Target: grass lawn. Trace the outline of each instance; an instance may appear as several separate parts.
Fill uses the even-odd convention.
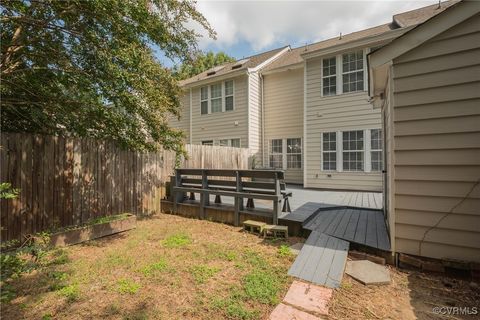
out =
[[[42,266],[11,280],[3,284],[2,305],[2,319],[86,319],[90,318],[129,319],[256,319],[266,318],[287,291],[291,281],[285,274],[294,258],[285,249],[283,241],[265,241],[257,236],[243,233],[237,228],[213,222],[196,220],[171,215],[159,214],[150,219],[138,221],[137,228],[128,232],[79,245],[49,252],[42,260]]]

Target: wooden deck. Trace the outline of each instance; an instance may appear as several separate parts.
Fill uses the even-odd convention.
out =
[[[336,288],[340,286],[344,271],[349,247],[349,242],[330,236],[324,233],[313,231],[308,238],[298,256],[292,265],[288,272],[289,275],[320,285],[328,287]]]
[[[339,208],[337,209],[318,210],[314,217],[303,226],[306,229],[330,235],[348,241],[387,251],[390,251],[390,242],[382,210],[370,210],[358,208]]]

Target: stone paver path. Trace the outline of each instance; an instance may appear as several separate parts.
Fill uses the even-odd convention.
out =
[[[288,291],[282,303],[279,304],[270,315],[270,320],[316,320],[328,315],[328,303],[332,297],[333,291],[332,289],[319,286],[312,284],[299,281],[294,281]]]

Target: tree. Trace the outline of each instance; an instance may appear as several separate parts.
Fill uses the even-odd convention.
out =
[[[189,61],[192,52],[198,52],[197,41],[200,35],[193,30],[192,21],[206,30],[211,38],[216,36],[206,20],[195,8],[195,3],[189,0],[143,0],[133,1],[111,0],[33,0],[11,1],[4,0],[0,3],[1,17],[1,123],[3,131],[26,132],[113,139],[126,147],[139,150],[155,150],[159,145],[181,152],[183,133],[168,126],[168,117],[179,116],[179,99],[180,89],[170,70],[162,66],[154,55],[154,50],[161,50],[166,57],[174,60]]]
[[[212,51],[207,53],[199,53],[193,60],[186,63],[181,64],[173,69],[173,73],[177,79],[182,80],[186,79],[201,73],[213,67],[223,64],[227,62],[232,62],[236,59],[232,57],[223,52],[219,52],[215,55]]]

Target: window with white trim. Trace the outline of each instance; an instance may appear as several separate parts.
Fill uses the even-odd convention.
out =
[[[342,55],[342,73],[343,93],[353,92],[360,91],[364,90],[364,65],[363,50],[359,50],[359,51],[348,53]]]
[[[232,111],[234,108],[234,87],[233,80],[229,80],[231,81],[225,81],[224,84],[224,89],[225,111]]]
[[[283,140],[281,139],[274,139],[270,141],[270,160],[269,158],[270,167],[275,168],[283,168]]]
[[[322,62],[322,84],[323,94],[324,96],[335,95],[336,93],[336,57],[331,57],[333,58],[323,59]]]
[[[220,112],[222,112],[222,85],[220,82],[219,84],[215,84],[210,86],[210,93],[211,113]]]
[[[201,113],[202,115],[207,114],[230,111],[234,110],[234,80],[229,80],[227,81],[221,82],[206,86],[200,88],[200,95]]]
[[[342,132],[342,142],[343,150],[342,154],[343,160],[343,171],[364,171],[364,130],[357,130],[355,131],[350,131]]]
[[[293,169],[291,168],[297,169],[302,168],[302,145],[301,138],[291,138],[287,139],[287,146],[286,150],[287,154],[287,169]]]
[[[382,146],[383,142],[382,135],[382,130],[380,129],[372,129],[371,132],[371,166],[371,170],[374,171],[379,171],[383,170],[383,165]]]
[[[337,139],[336,132],[326,132],[322,134],[322,166],[323,170],[337,170]]]
[[[203,144],[201,145],[206,145],[213,146],[213,140],[207,140],[200,142]]]
[[[208,108],[208,86],[204,87],[201,87],[201,98],[200,96],[201,104],[201,114],[207,114],[209,113]]]
[[[233,139],[223,139],[219,140],[219,145],[222,146],[226,146],[240,148],[240,140],[239,138],[235,138]]]

